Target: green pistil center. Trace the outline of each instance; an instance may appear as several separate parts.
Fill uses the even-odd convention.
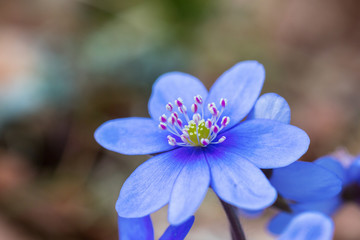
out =
[[[188,143],[193,146],[201,146],[203,145],[199,142],[202,138],[207,139],[209,139],[210,135],[210,129],[206,128],[205,126],[205,122],[206,121],[202,120],[198,123],[198,128],[197,128],[195,123],[192,119],[190,122],[189,120],[189,125],[187,125],[184,127],[187,131],[189,135],[189,138]],[[198,137],[196,135],[197,133]]]

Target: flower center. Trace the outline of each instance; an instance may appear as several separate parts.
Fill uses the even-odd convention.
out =
[[[198,95],[194,97],[194,102],[191,107],[192,114],[192,119],[190,120],[186,107],[180,97],[174,101],[178,111],[175,111],[174,105],[169,102],[166,106],[166,110],[171,114],[169,115],[164,114],[158,119],[160,120],[159,129],[168,131],[172,134],[167,136],[168,143],[173,146],[198,146],[205,147],[211,144],[215,144],[222,143],[226,138],[224,135],[215,142],[214,141],[217,137],[220,131],[229,124],[230,118],[226,116],[223,116],[219,127],[218,123],[227,104],[227,100],[223,98],[220,99],[220,105],[221,107],[220,112],[217,108],[215,103],[209,103],[207,107],[212,117],[205,120],[204,117],[204,110],[202,97]],[[186,121],[185,125],[179,117],[179,115],[183,115]]]

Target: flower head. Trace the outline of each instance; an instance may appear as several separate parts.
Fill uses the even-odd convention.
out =
[[[355,158],[351,156],[351,164],[348,164],[349,161],[340,160],[331,156],[326,156],[318,159],[313,163],[333,173],[341,180],[342,190],[332,197],[327,194],[327,190],[321,191],[313,197],[306,199],[306,201],[291,204],[292,213],[287,213],[283,212],[275,216],[269,223],[269,229],[272,233],[279,234],[284,231],[289,222],[290,221],[299,214],[306,211],[317,211],[331,217],[344,203],[351,201],[360,204],[360,156]],[[327,198],[318,197],[324,192]],[[318,175],[319,179],[324,177],[322,175]],[[310,183],[314,185],[314,182]]]
[[[276,121],[265,119],[255,119],[242,121],[253,107],[260,93],[265,77],[264,67],[256,61],[245,61],[237,64],[219,77],[209,92],[198,79],[185,73],[174,72],[161,75],[154,84],[148,107],[151,118],[129,118],[112,120],[105,123],[96,130],[95,137],[98,143],[109,150],[130,155],[159,153],[138,167],[125,182],[121,190],[116,206],[118,213],[121,217],[136,218],[146,216],[169,203],[169,222],[176,225],[188,219],[200,205],[209,187],[224,201],[238,207],[248,209],[259,209],[271,205],[276,198],[276,192],[259,168],[276,168],[285,166],[297,160],[308,149],[309,139],[305,132],[296,127]]]

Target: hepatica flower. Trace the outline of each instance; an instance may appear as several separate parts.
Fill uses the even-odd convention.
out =
[[[325,169],[334,174],[336,174],[342,185],[342,191],[336,191],[339,193],[334,196],[327,195],[327,198],[320,198],[319,196],[322,192],[326,193],[328,191],[325,189],[312,197],[307,199],[308,200],[297,204],[295,203],[291,205],[293,213],[287,213],[283,212],[275,216],[269,223],[269,230],[275,234],[281,234],[291,220],[303,212],[308,211],[317,211],[331,217],[343,204],[350,201],[360,204],[360,156],[353,158],[351,164],[344,164],[344,162],[331,156],[326,156],[316,160],[314,165],[320,166]],[[321,174],[318,178],[322,178]]]
[[[210,185],[220,199],[239,208],[250,209],[260,209],[272,204],[278,195],[259,168],[276,168],[285,166],[295,161],[307,151],[309,139],[306,133],[297,127],[267,119],[254,119],[242,121],[253,107],[260,93],[265,77],[265,71],[262,65],[255,61],[245,61],[237,64],[220,76],[209,92],[198,79],[188,74],[177,72],[166,73],[158,78],[154,84],[148,106],[150,118],[128,118],[112,120],[105,123],[96,130],[95,137],[98,143],[110,150],[126,155],[157,154],[136,169],[125,182],[120,192],[116,207],[119,217],[136,218],[146,216],[168,204],[168,219],[171,225],[181,224],[194,213],[201,203]]]

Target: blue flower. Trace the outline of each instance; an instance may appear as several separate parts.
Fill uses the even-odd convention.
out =
[[[118,217],[119,239],[122,240],[154,240],[154,233],[153,226],[149,215],[141,218],[126,218]],[[194,217],[192,215],[188,220],[181,224],[176,226],[169,226],[159,240],[180,240],[184,239],[190,230],[192,226],[194,221]]]
[[[242,121],[250,111],[258,98],[265,78],[265,71],[262,65],[255,61],[245,61],[237,64],[219,77],[209,92],[198,79],[185,73],[173,72],[160,76],[154,84],[148,107],[151,118],[129,118],[112,120],[105,123],[96,130],[95,137],[98,143],[109,150],[128,155],[157,154],[137,168],[124,183],[115,207],[120,217],[137,218],[146,216],[169,203],[168,219],[171,225],[177,225],[189,218],[201,204],[209,186],[224,201],[237,207],[247,209],[259,209],[271,205],[277,197],[276,192],[259,168],[276,168],[285,166],[295,161],[307,151],[309,139],[306,133],[297,127],[266,119],[255,119]]]
[[[275,234],[279,234],[284,231],[285,228],[291,220],[299,214],[306,211],[317,211],[327,215],[328,216],[332,216],[346,201],[353,201],[359,204],[360,198],[360,156],[352,159],[352,163],[348,164],[341,163],[340,160],[330,156],[326,156],[316,160],[314,163],[336,174],[339,179],[341,179],[342,186],[342,190],[336,195],[327,199],[320,199],[315,197],[313,200],[309,199],[310,200],[297,204],[295,203],[291,205],[292,213],[285,213],[283,212],[275,216],[270,222],[268,227],[271,232]]]
[[[334,232],[334,225],[333,221],[329,217],[318,212],[305,212],[300,214],[290,222],[282,235],[277,239],[282,240],[331,240]]]

